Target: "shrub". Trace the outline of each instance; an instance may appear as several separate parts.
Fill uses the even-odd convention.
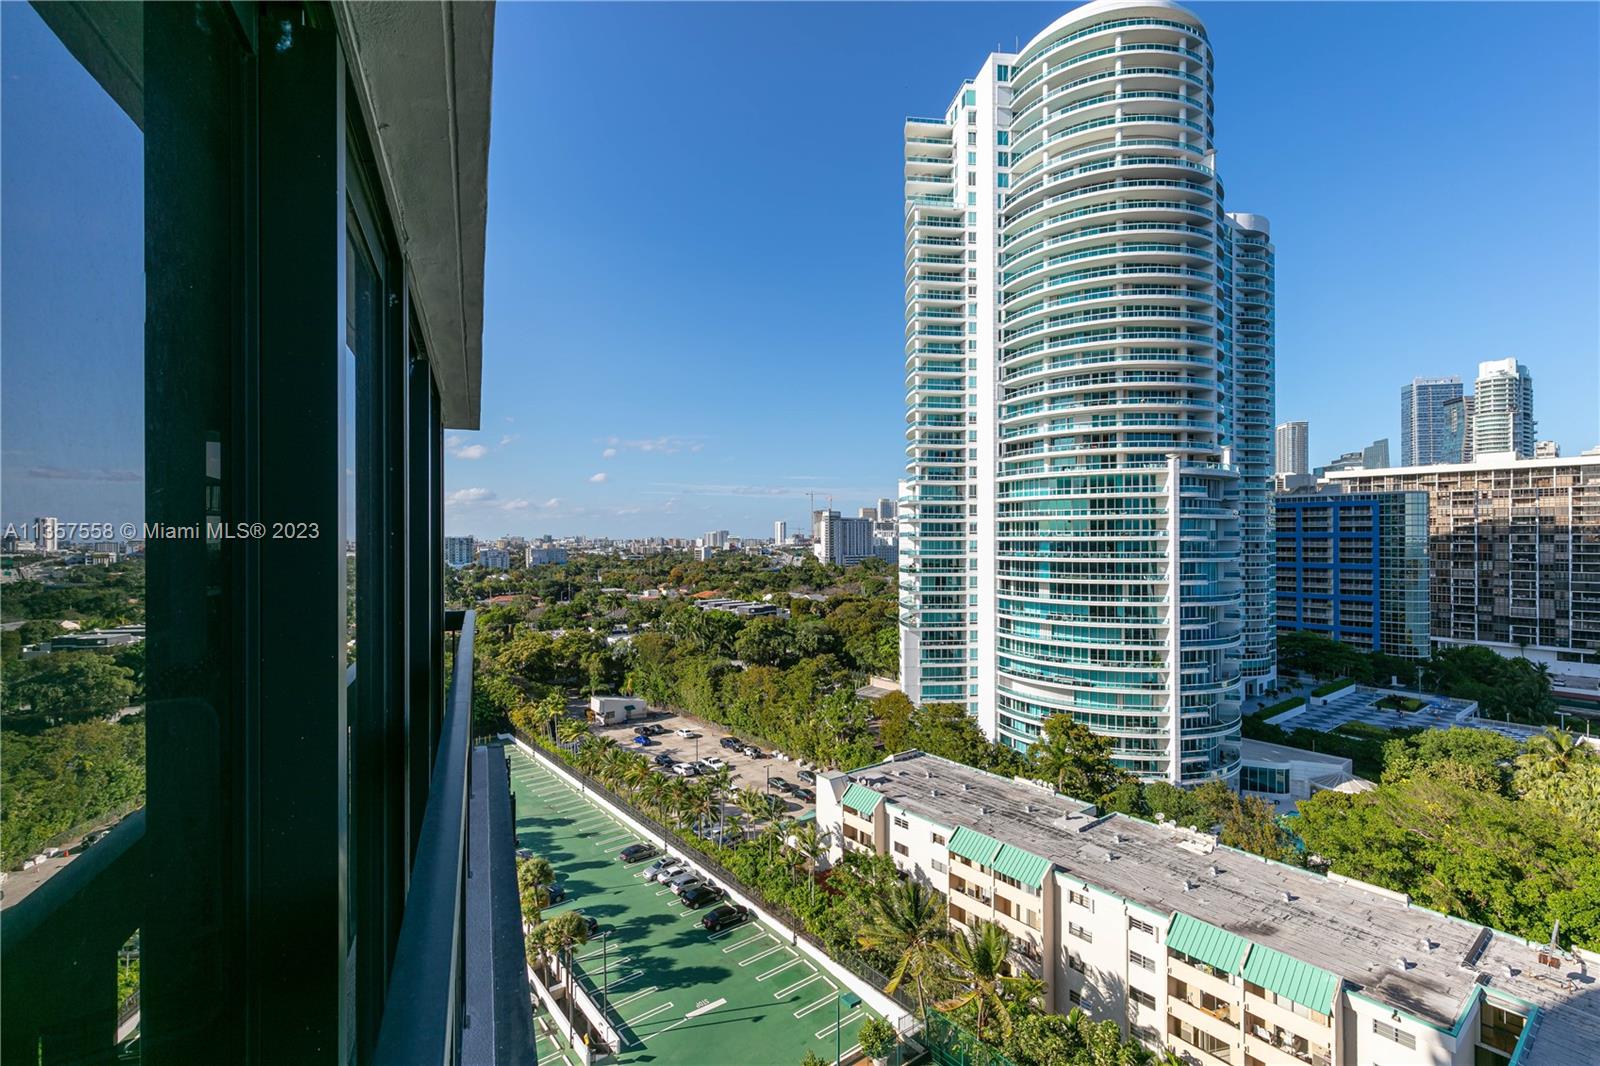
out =
[[[1316,697],[1323,697],[1349,686],[1353,683],[1348,677],[1341,677],[1318,686],[1312,690],[1312,695]]]
[[[897,1035],[892,1025],[882,1018],[871,1017],[861,1025],[857,1037],[862,1053],[872,1059],[886,1058],[894,1049]]]

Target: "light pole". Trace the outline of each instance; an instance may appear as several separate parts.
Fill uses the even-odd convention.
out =
[[[853,993],[846,992],[836,999],[836,1066],[841,1066],[842,1054],[842,1006],[848,1006],[853,1010],[862,1003],[861,998]]]

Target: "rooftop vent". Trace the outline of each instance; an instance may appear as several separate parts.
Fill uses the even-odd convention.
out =
[[[931,771],[925,770],[924,775],[926,779],[931,780],[932,776]]]
[[[1432,951],[1437,945],[1431,939],[1426,936],[1421,937],[1419,943],[1423,951]]]
[[[939,796],[939,792],[937,788],[930,788],[930,796],[936,798]]]
[[[1282,892],[1282,898],[1283,902],[1288,903],[1292,902],[1296,899],[1291,892],[1287,891]]]
[[[1196,886],[1187,879],[1184,879],[1182,884],[1184,892],[1188,892],[1193,891]]]
[[[1411,966],[1411,964],[1407,958],[1403,956],[1398,956],[1396,959],[1396,963],[1402,971],[1408,970]]]
[[[1105,861],[1109,863],[1110,862],[1114,861],[1116,857],[1115,853],[1108,851],[1105,857]]]
[[[970,791],[970,783],[963,782],[960,789],[964,792]]]
[[[990,809],[985,806],[981,805],[977,808],[979,816],[986,816],[990,814]]]
[[[1024,802],[1024,813],[1033,813],[1034,809],[1032,804],[1029,802]]]
[[[1217,867],[1213,864],[1208,866],[1208,875],[1213,878],[1217,877],[1219,872]]]
[[[1112,836],[1113,838],[1113,842],[1119,844],[1123,841],[1119,832],[1113,832]]]

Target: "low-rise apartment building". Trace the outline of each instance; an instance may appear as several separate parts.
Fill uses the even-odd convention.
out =
[[[1544,949],[1507,934],[1412,906],[1402,895],[1334,875],[1327,877],[1227,848],[1196,828],[1109,815],[1029,781],[1009,780],[913,750],[847,774],[832,772],[819,778],[817,821],[837,856],[847,849],[890,855],[903,872],[946,894],[951,925],[959,930],[990,919],[1012,933],[1016,946],[1009,971],[1037,975],[1045,984],[1044,1007],[1062,1013],[1079,1006],[1094,1018],[1115,1020],[1127,1034],[1203,1066],[1520,1066],[1592,1062],[1600,1041],[1600,955]]]

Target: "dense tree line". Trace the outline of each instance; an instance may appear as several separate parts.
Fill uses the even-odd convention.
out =
[[[8,870],[75,830],[86,829],[142,804],[145,785],[145,734],[140,716],[117,724],[102,720],[59,726],[34,735],[7,732],[4,738],[4,774],[0,778],[0,860]]]
[[[1425,691],[1477,702],[1484,718],[1546,725],[1556,721],[1556,707],[1548,667],[1524,658],[1507,658],[1488,648],[1470,645],[1441,647],[1427,660],[1404,659],[1379,653],[1368,653],[1320,634],[1302,631],[1281,631],[1278,637],[1279,673],[1294,673],[1322,679],[1347,678],[1360,683],[1386,687],[1396,681],[1408,687],[1419,683]]]
[[[1452,729],[1393,739],[1385,745],[1383,777],[1376,790],[1356,795],[1324,791],[1301,803],[1297,831],[1307,847],[1336,872],[1409,894],[1419,904],[1538,941],[1548,940],[1554,923],[1560,921],[1562,942],[1600,948],[1600,754],[1552,730],[1523,744],[1484,730]]]

